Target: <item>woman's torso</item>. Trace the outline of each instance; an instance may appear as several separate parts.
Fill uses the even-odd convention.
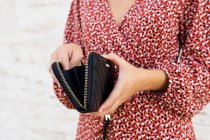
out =
[[[114,52],[135,66],[147,69],[151,69],[155,67],[156,63],[166,60],[176,62],[179,54],[179,40],[178,36],[179,32],[179,24],[182,8],[179,1],[157,0],[136,0],[128,10],[124,16],[121,15],[119,19],[114,18],[107,0],[80,0],[78,4],[79,12],[80,12],[82,44],[84,47],[86,55],[91,51],[94,51],[103,54]],[[144,92],[139,92],[121,105],[111,117],[111,122],[108,128],[108,139],[122,139],[120,138],[135,139],[146,138],[150,139],[175,138],[180,138],[184,139],[189,138],[194,138],[194,134],[192,126],[191,119],[175,113],[172,111],[167,109],[163,101],[157,93],[151,93],[149,90]],[[77,139],[102,139],[103,118],[97,118],[81,113],[78,125],[77,134]]]

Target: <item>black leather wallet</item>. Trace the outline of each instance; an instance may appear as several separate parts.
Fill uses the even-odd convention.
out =
[[[115,83],[114,82],[114,74],[115,64],[109,60],[94,52],[90,52],[87,59],[87,63],[80,66],[76,66],[68,70],[63,70],[62,65],[59,61],[57,61],[52,64],[52,68],[53,72],[62,88],[69,99],[77,111],[78,111],[82,113],[93,112],[98,111],[98,110],[102,103],[106,100],[113,88]]]

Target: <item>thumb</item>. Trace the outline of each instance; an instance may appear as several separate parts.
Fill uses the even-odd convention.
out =
[[[102,56],[106,58],[107,59],[108,59],[114,63],[119,66],[122,64],[123,60],[123,59],[118,56],[117,54],[113,53],[108,53],[110,54],[102,55]]]

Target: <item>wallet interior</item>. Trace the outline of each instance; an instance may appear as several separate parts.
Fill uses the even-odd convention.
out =
[[[65,78],[67,82],[71,88],[75,95],[83,106],[84,104],[84,84],[85,78],[84,80],[85,74],[85,65],[81,65],[83,66],[76,66],[71,69],[67,70],[64,70],[63,73]]]

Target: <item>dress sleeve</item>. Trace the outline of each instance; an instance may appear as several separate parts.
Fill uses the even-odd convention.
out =
[[[161,94],[160,99],[164,102],[168,109],[172,110],[172,111],[181,115],[185,115],[189,117],[193,116],[201,110],[204,106],[210,102],[210,56],[209,31],[209,14],[208,10],[209,0],[190,0],[184,3],[184,8],[182,16],[180,22],[180,42],[182,50],[181,52],[180,58],[178,62],[170,62],[166,60],[156,63],[157,69],[161,69],[166,73],[169,83],[167,89]]]
[[[79,45],[82,49],[84,54],[84,50],[81,39],[81,24],[79,12],[79,0],[73,0],[71,4],[69,13],[67,19],[65,28],[64,33],[64,37],[63,44],[67,44],[72,43]],[[53,80],[53,85],[54,91],[57,97],[61,103],[67,107],[67,108],[72,109],[74,108],[72,104],[68,98],[65,94],[63,90],[59,84],[54,81]]]
[[[73,105],[72,104],[66,95],[61,87],[57,82],[53,81],[53,88],[57,98],[58,98],[61,103],[69,109],[74,109]]]

